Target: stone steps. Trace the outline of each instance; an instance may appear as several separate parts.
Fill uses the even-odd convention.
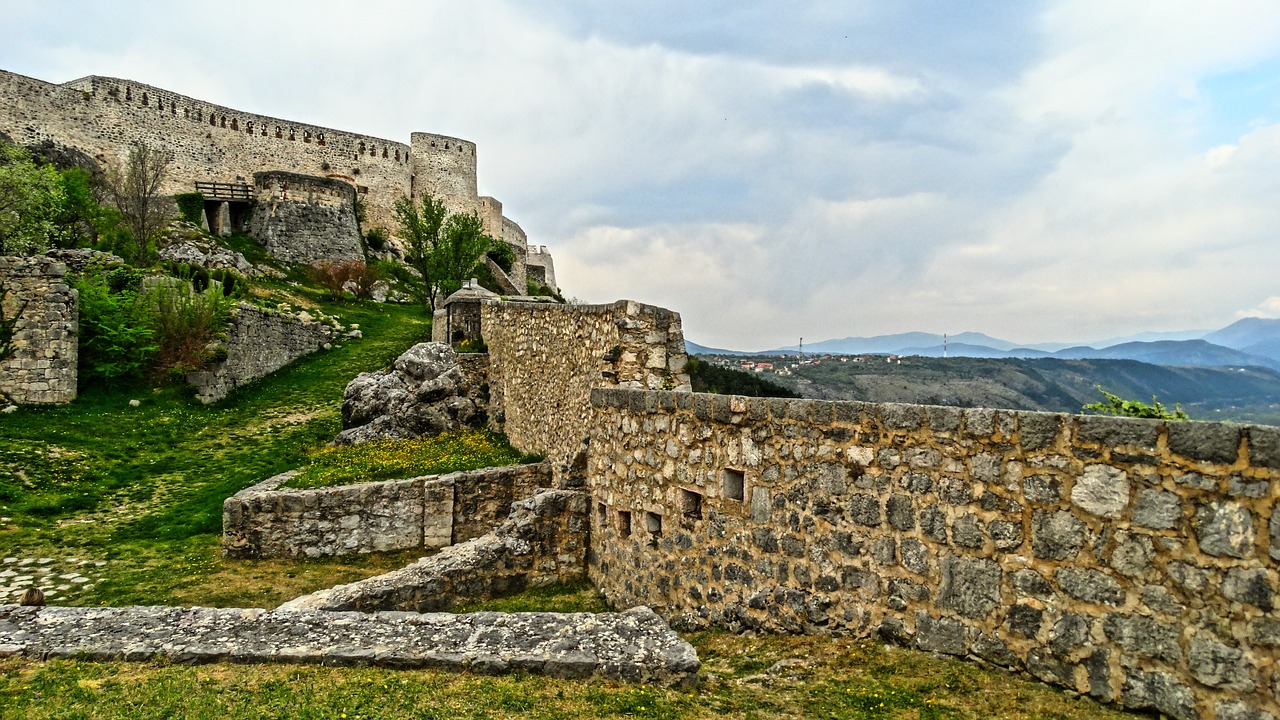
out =
[[[650,609],[642,606],[620,613],[495,613],[449,614],[445,613],[297,611],[164,607],[86,608],[0,606],[0,657],[19,656],[42,660],[63,658],[102,661],[145,661],[160,655],[182,664],[221,662],[252,663],[285,663],[406,668],[437,668],[488,674],[527,672],[562,678],[596,678],[664,685],[694,685],[700,665],[695,650]]]

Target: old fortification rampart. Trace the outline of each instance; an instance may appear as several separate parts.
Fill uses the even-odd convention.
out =
[[[297,315],[270,310],[241,302],[233,312],[225,343],[226,357],[205,370],[187,374],[187,382],[196,388],[198,398],[207,403],[220,400],[236,388],[269,374],[300,358],[319,350],[333,338],[334,331],[331,326],[301,318]]]
[[[943,654],[977,657],[1104,700],[1184,719],[1280,716],[1280,617],[1276,613],[1280,548],[1280,428],[901,405],[762,399],[614,388],[594,391],[588,472],[593,501],[591,576],[604,595],[621,606],[644,603],[678,624],[748,630],[869,635]]]
[[[276,258],[290,263],[311,264],[323,261],[336,262],[363,260],[364,255],[355,208],[356,190],[349,184],[340,180],[279,171],[253,173],[256,200],[250,220],[250,233]]]
[[[599,386],[689,390],[689,377],[682,372],[687,360],[679,315],[668,310],[628,300],[608,305],[571,306],[549,303],[487,303],[482,307],[481,328],[490,352],[490,418],[507,433],[513,444],[527,452],[542,453],[558,465],[568,464],[582,452],[583,440],[588,436],[594,415],[589,402],[591,390]]]
[[[0,396],[20,404],[42,404],[70,402],[76,397],[78,357],[78,296],[66,283],[66,265],[49,257],[0,257]]]

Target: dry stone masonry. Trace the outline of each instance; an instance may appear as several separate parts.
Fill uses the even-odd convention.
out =
[[[1280,428],[901,405],[748,398],[602,387],[594,392],[588,473],[593,503],[591,577],[612,603],[649,605],[681,627],[718,626],[736,630],[874,635],[932,652],[980,658],[1125,707],[1158,711],[1176,719],[1280,717],[1280,624],[1277,565],[1280,555]]]
[[[181,664],[221,662],[313,664],[402,668],[436,668],[490,674],[517,671],[563,678],[593,678],[680,686],[694,684],[700,665],[693,649],[647,607],[611,614],[477,613],[464,615],[391,612],[376,613],[161,607],[85,608],[0,606],[0,658],[18,656],[42,660],[69,659],[145,661],[162,657]]]
[[[582,441],[588,436],[594,415],[589,400],[593,387],[609,386],[690,391],[689,376],[683,372],[687,359],[679,314],[669,310],[628,300],[608,305],[569,306],[547,303],[487,303],[482,306],[481,329],[489,350],[490,374],[490,420],[507,434],[514,445],[527,452],[542,453],[558,465],[568,464],[581,450]]]
[[[202,402],[211,403],[223,398],[236,388],[269,374],[300,358],[324,348],[334,336],[333,326],[312,320],[309,316],[270,310],[241,302],[233,312],[225,344],[226,358],[203,371],[189,373],[185,380],[196,388],[197,396]]]
[[[280,609],[359,610],[363,611],[396,610],[428,612],[450,608],[460,603],[504,597],[535,587],[580,581],[585,577],[589,526],[587,493],[574,491],[543,489],[512,505],[510,516],[490,533],[450,547],[400,570],[354,583],[323,590],[285,603]]]
[[[78,335],[78,296],[66,283],[67,265],[49,257],[0,257],[0,406],[5,406],[4,398],[18,404],[53,404],[75,400],[77,387]]]
[[[273,257],[284,262],[309,265],[321,262],[363,261],[364,255],[355,209],[356,188],[342,180],[277,171],[255,173],[253,177],[257,195],[249,225],[249,233],[262,244]]]
[[[544,463],[485,469],[434,476],[310,489],[280,489],[297,471],[285,472],[244,490],[224,501],[222,548],[227,558],[316,557],[420,548],[432,550],[484,535],[507,518],[513,501],[523,499],[551,481],[550,465]]]

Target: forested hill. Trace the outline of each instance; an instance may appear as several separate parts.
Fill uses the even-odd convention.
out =
[[[1165,367],[1131,360],[1077,359],[1011,359],[906,357],[898,364],[875,360],[859,362],[830,359],[793,368],[791,376],[769,376],[770,380],[789,387],[808,398],[881,402],[904,402],[971,407],[986,407],[1078,413],[1084,404],[1102,400],[1098,385],[1123,397],[1148,401],[1154,395],[1167,406],[1177,402],[1195,419],[1280,424],[1280,373],[1264,368]]]

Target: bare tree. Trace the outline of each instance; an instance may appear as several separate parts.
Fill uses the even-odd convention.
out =
[[[130,261],[137,266],[149,264],[154,253],[153,236],[172,214],[168,197],[159,192],[174,155],[169,151],[151,147],[143,143],[136,143],[130,149],[128,159],[123,170],[113,167],[108,173],[108,188],[114,203],[124,217],[132,235],[132,245],[129,249]]]

